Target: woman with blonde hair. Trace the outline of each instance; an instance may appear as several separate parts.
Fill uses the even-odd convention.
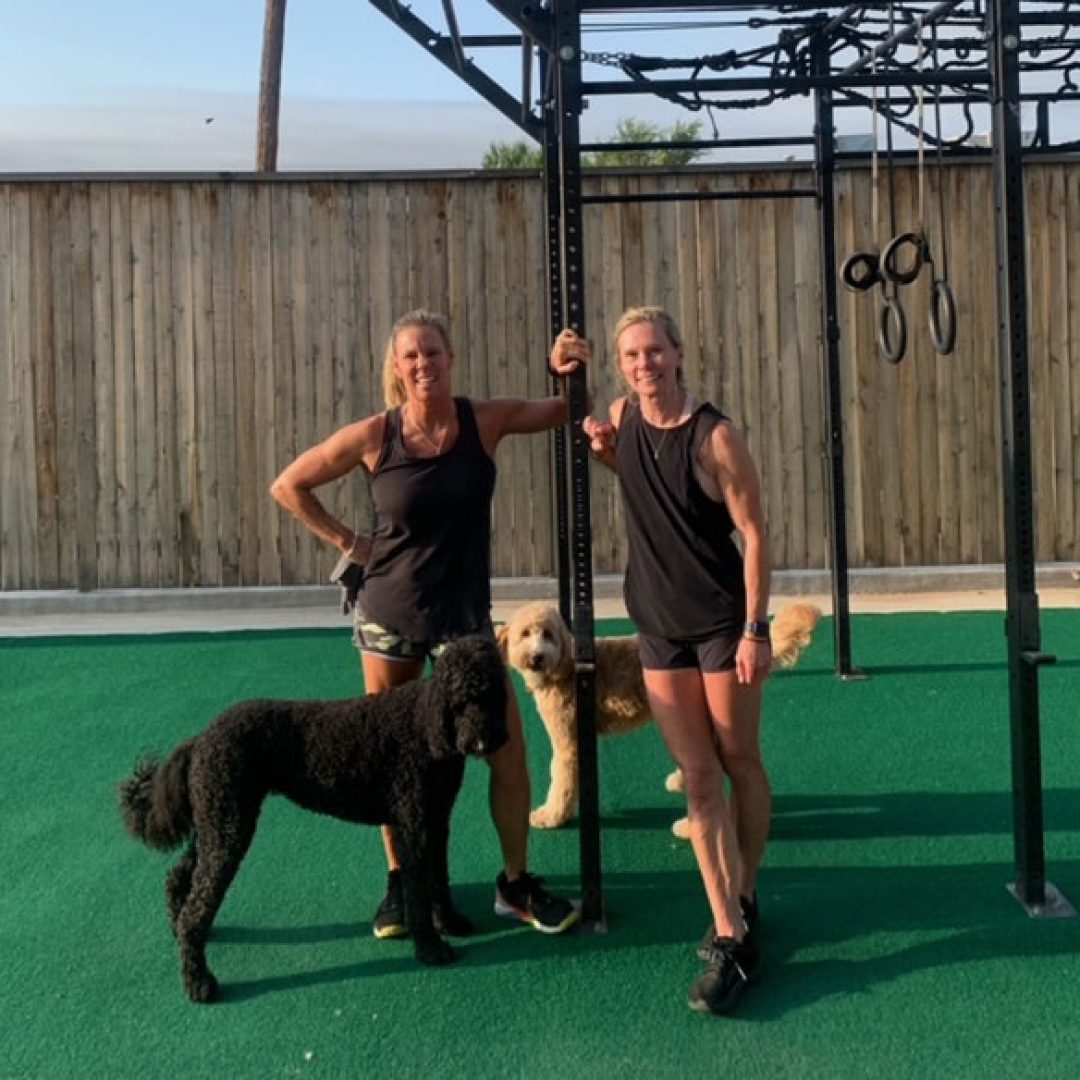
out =
[[[744,439],[733,423],[711,404],[697,400],[682,382],[682,339],[673,318],[658,306],[627,309],[612,335],[618,369],[630,392],[613,403],[607,421],[587,417],[582,426],[594,454],[617,473],[627,522],[629,559],[623,588],[628,613],[639,630],[639,647],[651,710],[665,742],[684,779],[690,836],[713,917],[698,952],[709,966],[690,988],[689,1003],[696,1010],[723,1014],[734,1006],[758,964],[755,934],[757,919],[756,877],[770,827],[771,797],[759,742],[762,688],[771,666],[768,614],[770,563],[758,475]],[[552,364],[582,353],[585,343],[563,332],[552,347]],[[733,541],[734,532],[741,534],[742,553]],[[725,781],[731,782],[731,801],[725,796]]]
[[[548,431],[566,422],[567,408],[564,397],[473,399],[453,395],[452,374],[455,358],[445,318],[419,309],[396,320],[389,338],[382,379],[387,409],[343,427],[293,461],[272,484],[272,496],[310,530],[364,569],[355,607],[355,631],[367,692],[376,693],[421,677],[424,662],[457,637],[477,633],[491,636],[490,517],[496,477],[495,452],[504,436]],[[511,739],[490,757],[490,807],[502,850],[503,868],[496,881],[495,911],[549,933],[560,933],[577,921],[578,911],[569,901],[551,895],[527,868],[530,790],[520,712],[511,688],[507,720]],[[329,513],[314,491],[358,469],[363,470],[370,487],[375,518],[371,535],[360,535]],[[373,920],[376,938],[398,937],[407,933],[398,859],[390,829],[383,830],[390,871],[387,892]],[[571,343],[551,369],[564,376],[577,368],[587,353]],[[470,921],[456,911],[438,912],[441,929],[454,935],[471,931]]]

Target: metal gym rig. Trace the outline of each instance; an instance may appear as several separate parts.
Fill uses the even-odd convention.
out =
[[[894,285],[919,269],[928,251],[925,234],[894,238],[897,246],[837,265],[834,178],[837,161],[836,109],[866,108],[886,125],[890,167],[894,127],[916,138],[920,167],[927,144],[942,158],[972,152],[973,110],[989,110],[994,181],[1004,501],[1006,612],[1016,879],[1007,887],[1032,916],[1074,915],[1073,907],[1045,877],[1038,670],[1055,659],[1042,651],[1035,573],[1023,171],[1024,157],[1080,150],[1080,139],[1054,141],[1050,123],[1056,109],[1079,102],[1080,3],[1007,0],[872,4],[696,2],[669,4],[624,0],[486,0],[486,7],[505,22],[506,33],[463,35],[454,0],[441,0],[443,29],[431,26],[399,0],[367,0],[543,147],[547,224],[549,313],[552,336],[566,325],[585,335],[582,213],[585,206],[613,202],[755,197],[749,192],[689,192],[585,195],[582,189],[582,152],[687,147],[733,150],[783,146],[813,146],[814,188],[760,193],[766,197],[813,198],[818,208],[827,416],[826,446],[836,673],[845,680],[862,676],[852,665],[837,302],[837,278],[856,290],[882,286],[879,350],[890,363],[903,358],[903,324],[897,321]],[[577,658],[581,864],[584,921],[603,927],[594,670],[595,662],[587,442],[579,425],[587,410],[584,373],[569,379],[570,435],[556,434],[555,457],[560,608],[572,626]],[[715,138],[681,143],[582,143],[579,118],[591,97],[652,94],[710,117]],[[685,29],[687,15],[717,17],[694,25],[721,38],[725,27],[754,32],[755,44],[687,58],[586,51],[582,33],[611,27],[616,15],[638,20],[622,29],[648,29],[652,44],[667,30]],[[800,97],[813,101],[813,130],[786,137],[720,138],[715,118],[725,110],[757,108]],[[933,335],[938,352],[949,352],[955,317],[946,275],[934,281]],[[520,85],[510,90],[470,56],[510,49],[521,52]],[[1021,129],[1021,104],[1035,105],[1037,124],[1030,140]],[[962,135],[943,135],[942,110],[964,117]],[[585,64],[610,68],[618,78],[586,79]],[[929,132],[922,116],[928,103],[935,112],[934,131]],[[648,13],[661,18],[650,25],[639,20]]]

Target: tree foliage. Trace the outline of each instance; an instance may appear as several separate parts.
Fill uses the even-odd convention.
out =
[[[658,145],[654,148],[600,151],[583,155],[581,164],[586,168],[623,166],[630,167],[653,166],[677,167],[695,162],[703,156],[704,150],[695,147],[673,148]],[[614,134],[601,142],[616,144],[629,143],[652,144],[697,140],[700,132],[700,121],[678,122],[668,129],[647,121],[623,117],[616,126]],[[543,168],[543,149],[525,140],[518,140],[510,143],[492,142],[481,161],[483,169],[521,169],[538,170]]]
[[[539,170],[543,168],[543,148],[524,140],[518,140],[510,143],[494,142],[488,147],[482,160],[482,168],[487,169],[523,169]]]
[[[689,164],[700,159],[704,151],[698,148],[671,148],[660,146],[654,149],[600,151],[587,155],[583,163],[586,167],[621,166],[631,167],[648,166],[680,166]],[[701,122],[677,122],[668,130],[650,122],[631,118],[621,118],[613,136],[600,141],[608,143],[661,143],[696,140],[699,136]]]

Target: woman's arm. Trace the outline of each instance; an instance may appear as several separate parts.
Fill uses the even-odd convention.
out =
[[[731,422],[723,421],[717,424],[703,446],[699,461],[708,476],[716,483],[743,542],[744,573],[748,621],[766,622],[771,578],[771,563],[758,473],[743,436]],[[767,641],[759,642],[744,636],[740,643],[736,661],[739,680],[745,683],[760,682],[768,673],[771,660]]]
[[[314,489],[343,476],[359,465],[370,467],[381,446],[386,414],[380,414],[341,428],[321,443],[300,454],[274,481],[270,489],[272,497],[317,536],[344,552],[353,562],[364,563],[370,554],[371,538],[360,536],[326,510],[314,493]]]
[[[521,399],[499,398],[472,402],[485,447],[491,455],[503,437],[511,434],[528,434],[551,430],[565,424],[568,418],[568,403],[563,395],[538,399]],[[555,376],[567,376],[586,363],[590,357],[588,343],[570,330],[564,330],[555,340],[549,356],[549,368]]]
[[[619,398],[609,407],[609,420],[598,420],[590,416],[585,418],[582,423],[583,432],[590,441],[590,452],[603,464],[613,471],[617,471],[617,462],[615,448],[619,425],[626,400],[625,398]]]

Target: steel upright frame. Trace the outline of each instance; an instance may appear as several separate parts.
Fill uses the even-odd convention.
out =
[[[582,137],[579,118],[592,96],[656,93],[673,100],[684,94],[784,92],[814,96],[814,137],[701,141],[701,147],[814,144],[815,186],[776,193],[774,197],[814,197],[819,211],[819,237],[823,292],[822,333],[827,418],[826,443],[836,673],[845,680],[863,675],[852,665],[841,397],[834,182],[836,164],[834,108],[875,87],[929,88],[962,104],[978,91],[991,105],[998,271],[999,361],[1003,435],[1008,660],[1016,880],[1008,887],[1031,915],[1070,915],[1076,912],[1045,877],[1037,670],[1054,659],[1042,652],[1035,580],[1023,183],[1024,151],[1020,127],[1022,30],[1026,27],[1080,27],[1080,13],[1068,10],[1021,13],[1020,0],[971,1],[969,15],[985,16],[988,70],[878,70],[877,61],[964,8],[967,0],[949,0],[925,6],[920,15],[841,70],[832,70],[832,35],[841,25],[880,5],[774,1],[753,7],[807,15],[808,71],[786,75],[674,78],[583,79],[582,16],[588,14],[665,12],[671,6],[645,0],[487,0],[488,6],[513,25],[514,34],[468,38],[460,34],[452,0],[442,0],[448,32],[435,31],[398,0],[368,0],[543,147],[548,246],[549,323],[552,335],[566,325],[585,335],[582,207],[593,203],[746,197],[744,192],[682,192],[669,195],[583,195],[581,177]],[[583,915],[586,925],[603,928],[595,700],[595,658],[587,444],[579,424],[588,410],[584,372],[567,379],[571,424],[554,441],[560,608],[572,625],[576,651]],[[523,76],[520,100],[486,75],[466,55],[467,47],[520,46]],[[679,9],[739,13],[749,6],[740,0],[682,0]],[[1048,110],[1062,92],[1039,95],[1039,140],[1048,149]],[[539,101],[534,104],[529,74],[534,49],[540,73]]]

